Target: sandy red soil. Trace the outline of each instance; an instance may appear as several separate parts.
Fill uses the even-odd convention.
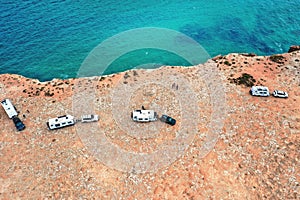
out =
[[[163,67],[152,71],[135,70],[104,77],[95,77],[83,79],[53,80],[49,82],[42,82],[16,75],[0,74],[0,99],[9,98],[20,112],[19,116],[26,126],[25,131],[17,132],[12,121],[7,116],[4,110],[0,108],[0,199],[300,199],[300,151],[300,52],[296,51],[271,57],[233,54],[216,57],[205,64],[192,67]],[[79,124],[59,130],[49,131],[46,126],[46,121],[50,118],[66,114],[78,115],[78,111],[83,112],[89,108],[100,117],[99,123],[83,125]],[[130,109],[140,108],[141,105],[158,110],[159,114],[168,113],[178,120],[174,128],[156,121],[154,125],[148,124],[136,124],[130,120]],[[251,75],[255,80],[254,85],[267,85],[272,93],[275,88],[289,92],[289,99],[253,97],[249,93],[250,87],[233,82],[244,73]],[[84,91],[91,92],[81,96],[80,102],[90,102],[88,107],[74,108],[77,94]],[[215,67],[217,76],[206,76],[210,67]],[[110,149],[106,144],[114,145],[115,150]],[[184,113],[190,109],[190,115]],[[215,93],[214,89],[218,89],[219,94]],[[98,146],[101,142],[105,141],[102,146]],[[188,116],[196,116],[191,120]],[[119,151],[127,152],[120,155]],[[222,125],[219,130],[216,125]],[[147,157],[150,153],[153,157]]]

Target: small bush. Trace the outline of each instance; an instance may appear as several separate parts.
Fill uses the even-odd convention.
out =
[[[130,75],[126,72],[124,75],[124,79],[126,79],[130,77]]]
[[[230,61],[226,61],[223,63],[229,66],[232,65],[228,62]]]
[[[245,85],[247,87],[252,87],[256,81],[253,77],[252,75],[245,73],[243,73],[242,76],[238,77],[239,78],[234,78],[230,79],[231,84],[232,83],[235,83],[237,85]]]
[[[54,93],[50,93],[49,89],[48,91],[44,92],[45,97],[46,96],[50,96],[50,97],[54,95]]]
[[[282,64],[280,63],[282,63],[282,59],[283,59],[285,58],[281,55],[272,55],[271,57],[270,55],[270,60],[274,62]]]

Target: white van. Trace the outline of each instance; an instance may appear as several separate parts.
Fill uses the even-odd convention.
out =
[[[249,93],[253,96],[259,96],[266,97],[270,96],[270,95],[268,87],[262,86],[252,86],[252,87],[249,92],[251,92]]]
[[[55,118],[49,119],[47,123],[47,127],[51,130],[57,129],[65,127],[74,125],[75,124],[75,120],[73,116],[69,115],[63,115],[65,116],[60,116]]]
[[[157,119],[157,113],[152,110],[134,110],[131,114],[132,120],[138,122],[147,122],[156,121]]]

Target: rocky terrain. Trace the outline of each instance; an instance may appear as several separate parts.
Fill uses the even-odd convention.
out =
[[[300,52],[297,48],[286,54],[269,56],[258,56],[251,54],[231,54],[224,56],[218,56],[201,65],[190,67],[175,67],[167,66],[152,70],[133,70],[108,76],[62,80],[55,79],[48,82],[42,82],[17,75],[0,74],[0,99],[10,98],[18,110],[20,118],[27,127],[24,131],[18,132],[1,107],[0,112],[0,199],[300,199],[300,142]],[[49,131],[46,125],[47,119],[70,113],[77,118],[82,114],[99,114],[100,122],[83,124],[79,122],[73,126],[57,130]],[[168,114],[177,120],[176,126],[170,126],[159,121],[151,123],[135,123],[130,118],[130,112],[134,109],[140,109],[142,106],[157,111],[159,115]],[[289,98],[283,99],[272,97],[254,97],[249,94],[249,90],[252,85],[267,85],[272,93],[275,88],[289,92]]]

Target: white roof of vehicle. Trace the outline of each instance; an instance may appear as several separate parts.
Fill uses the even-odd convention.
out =
[[[257,86],[252,86],[252,88],[259,89],[268,89],[268,87],[264,86],[259,86],[261,85]]]
[[[268,90],[268,87],[264,86],[252,86],[251,90],[252,89],[255,89]]]
[[[273,95],[276,96],[284,97],[288,97],[288,93],[284,91],[278,90],[274,90]]]
[[[133,118],[140,118],[145,119],[143,118],[148,118],[150,119],[155,118],[155,112],[152,110],[136,110],[134,111],[133,112]]]
[[[81,120],[85,122],[94,121],[98,121],[99,120],[99,116],[97,115],[82,115],[81,118]]]
[[[18,114],[13,105],[9,99],[3,99],[5,100],[1,101],[1,103],[9,118],[12,118],[13,116],[17,116]]]
[[[63,115],[65,116],[55,117],[57,118],[52,118],[48,120],[49,124],[57,124],[70,121],[74,122],[74,117],[70,115]]]
[[[273,91],[279,94],[286,94],[286,92],[279,90],[277,90]]]

